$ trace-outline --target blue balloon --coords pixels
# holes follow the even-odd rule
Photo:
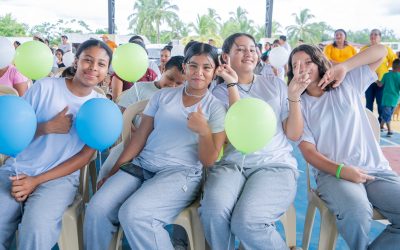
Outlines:
[[[35,135],[37,124],[36,114],[30,104],[20,97],[8,95],[0,96],[0,153],[3,154],[14,157],[29,145]]]
[[[94,98],[85,102],[80,108],[76,116],[76,120],[75,124],[78,135],[83,142],[92,148],[102,151],[109,147],[117,140],[121,133],[123,125],[122,114],[119,108],[110,100],[103,98]]]

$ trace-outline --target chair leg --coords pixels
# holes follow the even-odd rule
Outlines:
[[[318,249],[321,250],[334,250],[336,246],[336,241],[338,236],[338,232],[337,230],[335,216],[327,209],[323,209],[321,212],[321,220],[320,235]]]
[[[76,250],[83,249],[83,240],[82,233],[83,233],[81,229],[83,225],[83,219],[82,214],[83,206],[83,202],[81,197],[77,197],[73,204],[67,209],[63,216],[62,223],[62,227],[60,235],[58,242],[59,248],[61,250]]]
[[[308,250],[310,242],[312,230],[315,218],[316,208],[314,205],[309,203],[307,209],[307,211],[305,221],[303,236],[302,243],[302,249],[304,250]]]
[[[109,246],[109,250],[122,250],[122,246],[123,230],[121,226],[117,229],[119,230],[115,233],[114,234]]]
[[[283,225],[285,234],[286,240],[287,245],[289,248],[296,247],[296,212],[295,208],[293,204],[291,204],[288,209],[285,213],[280,219]]]

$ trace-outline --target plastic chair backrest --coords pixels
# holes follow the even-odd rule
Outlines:
[[[102,88],[98,86],[96,86],[92,89],[98,93],[103,95],[106,96],[106,94]]]
[[[8,86],[2,85],[0,85],[0,96],[3,95],[12,95],[19,96],[19,95],[16,89],[13,88]]]
[[[130,138],[132,125],[132,121],[136,116],[141,114],[145,108],[148,102],[148,100],[143,100],[141,101],[136,103],[128,106],[124,112],[123,115],[123,123],[122,140],[126,147],[126,144],[129,140]]]
[[[378,120],[375,116],[369,109],[365,109],[368,119],[373,131],[375,139],[376,139],[379,144],[380,138],[380,125]]]

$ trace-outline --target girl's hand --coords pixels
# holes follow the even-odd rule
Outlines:
[[[345,77],[347,70],[344,66],[343,64],[337,64],[332,67],[326,71],[326,72],[319,82],[318,85],[323,91],[327,85],[332,84],[332,87],[335,88],[339,86],[342,82]]]
[[[290,83],[289,82],[288,91],[288,96],[289,100],[296,101],[300,100],[301,95],[306,89],[311,82],[309,71],[301,72],[300,74],[301,62],[302,61],[298,61],[295,68],[294,72],[294,76]]]
[[[69,132],[72,125],[72,114],[66,114],[68,110],[68,106],[65,107],[65,108],[49,121],[48,121],[46,125],[49,133],[64,134],[68,133]]]
[[[345,180],[350,181],[356,183],[364,183],[370,180],[374,180],[375,179],[374,176],[372,176],[368,175],[366,171],[356,167],[352,166],[344,166],[341,171],[340,173],[340,177]]]
[[[227,58],[227,62],[226,64],[222,64],[219,58],[219,61],[220,65],[216,70],[216,75],[222,77],[226,83],[237,83],[238,81],[238,77],[236,72],[232,69],[230,65],[230,60],[228,56]]]
[[[14,176],[10,177],[11,182],[12,180],[11,194],[14,198],[15,200],[19,202],[21,201],[25,201],[29,195],[33,192],[40,183],[38,183],[36,178],[34,177],[28,176],[24,174],[20,174],[22,175],[19,175],[17,180],[17,176]]]
[[[193,112],[189,114],[187,118],[188,120],[188,127],[194,132],[200,135],[201,136],[206,135],[211,132],[208,126],[207,120],[206,120],[202,111],[201,105],[199,104],[197,108],[197,112]]]

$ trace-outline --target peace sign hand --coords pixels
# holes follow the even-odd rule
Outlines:
[[[222,64],[220,58],[218,58],[220,64],[216,70],[216,75],[221,77],[224,79],[225,83],[237,83],[238,81],[238,77],[236,72],[231,68],[230,63],[230,59],[231,58],[227,57],[227,62]]]
[[[300,72],[301,65],[301,61],[298,61],[294,70],[294,76],[292,80],[290,81],[288,89],[288,98],[291,100],[295,101],[299,100],[301,95],[306,89],[311,82],[310,76],[310,72],[307,70],[303,71],[305,72]]]

